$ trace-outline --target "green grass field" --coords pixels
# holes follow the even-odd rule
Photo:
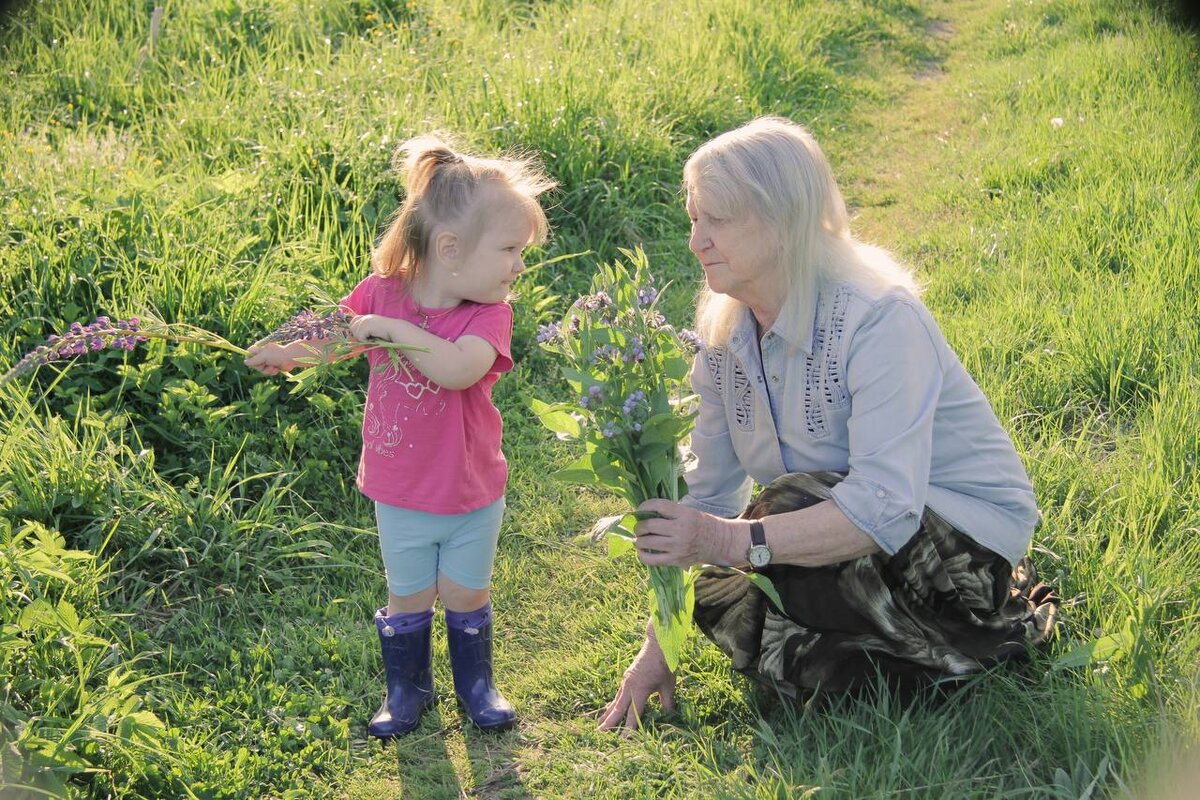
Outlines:
[[[154,344],[39,373],[0,388],[0,797],[427,798],[1192,797],[1200,724],[1200,36],[1162,3],[1115,0],[814,0],[810,2],[575,0],[205,0],[168,3],[154,25],[152,1],[26,4],[0,27],[0,372],[66,323],[152,311],[248,343],[321,296],[339,296],[367,272],[370,246],[399,199],[388,161],[397,142],[435,126],[457,132],[478,151],[515,148],[539,154],[562,187],[548,200],[554,238],[533,260],[591,251],[527,273],[517,285],[516,369],[496,386],[512,473],[495,580],[498,681],[522,714],[519,730],[487,736],[463,724],[453,702],[443,634],[434,630],[439,703],[415,734],[383,747],[364,733],[383,689],[372,616],[385,591],[369,503],[353,488],[365,364],[345,364],[308,394],[250,372],[228,354]],[[753,687],[703,640],[686,651],[677,710],[626,739],[594,731],[596,713],[613,694],[645,626],[645,571],[577,536],[616,501],[545,479],[574,456],[529,414],[526,398],[568,399],[553,362],[533,344],[536,326],[562,314],[599,263],[640,244],[671,287],[667,315],[686,325],[700,275],[687,250],[679,168],[694,146],[761,113],[784,114],[811,127],[834,164],[862,238],[891,248],[919,269],[933,314],[1007,426],[1033,478],[1044,515],[1032,556],[1065,598],[1066,635],[1023,667],[986,675],[945,701],[905,708],[888,695],[794,708]]]

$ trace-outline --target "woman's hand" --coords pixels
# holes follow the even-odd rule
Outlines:
[[[598,730],[611,730],[618,727],[625,734],[639,727],[641,718],[648,699],[655,694],[659,695],[662,709],[669,712],[675,710],[673,697],[676,681],[674,675],[669,668],[654,634],[652,624],[648,624],[645,642],[634,660],[625,672],[618,693],[603,711],[598,726]]]
[[[749,521],[723,519],[668,500],[654,499],[643,502],[638,508],[638,512],[650,512],[658,516],[639,521],[634,529],[639,560],[648,565],[688,567],[699,564],[730,566],[742,563],[749,544]]]

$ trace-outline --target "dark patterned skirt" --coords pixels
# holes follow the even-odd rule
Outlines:
[[[761,571],[770,579],[784,604],[777,610],[762,591],[736,572],[711,568],[696,578],[696,625],[730,657],[735,668],[793,698],[816,689],[842,691],[872,685],[881,677],[897,690],[910,691],[935,682],[958,679],[1024,654],[1054,634],[1060,601],[1052,589],[1038,582],[1033,564],[1025,557],[1014,569],[1005,558],[980,545],[926,507],[917,534],[895,555],[876,554],[824,567],[772,566]],[[742,517],[754,518],[794,511],[830,498],[830,489],[846,476],[840,472],[815,472],[787,474],[764,488]]]

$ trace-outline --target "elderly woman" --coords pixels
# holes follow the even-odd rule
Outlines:
[[[638,555],[646,565],[716,565],[697,579],[695,621],[741,671],[789,695],[820,689],[837,691],[873,683],[880,675],[901,689],[975,672],[1023,652],[1052,632],[1058,599],[1037,581],[1025,553],[1039,516],[1029,478],[1003,426],[920,300],[913,274],[883,251],[852,239],[845,205],[822,151],[804,127],[780,118],[761,118],[712,140],[693,153],[683,170],[693,250],[707,281],[697,307],[697,327],[705,343],[693,364],[692,381],[701,403],[683,501],[648,500],[640,509],[659,514],[636,525]],[[600,728],[635,727],[649,697],[658,693],[665,710],[672,707],[675,681],[648,625],[645,642],[601,718]],[[749,580],[720,566],[754,569],[770,578],[783,602],[778,609]],[[753,482],[765,488],[749,504]]]

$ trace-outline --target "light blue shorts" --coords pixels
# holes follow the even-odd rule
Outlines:
[[[381,550],[390,591],[398,597],[415,594],[435,584],[439,572],[454,582],[467,588],[481,590],[490,586],[498,538],[506,502],[502,498],[476,511],[460,514],[438,514],[396,507],[379,502],[375,503]]]

